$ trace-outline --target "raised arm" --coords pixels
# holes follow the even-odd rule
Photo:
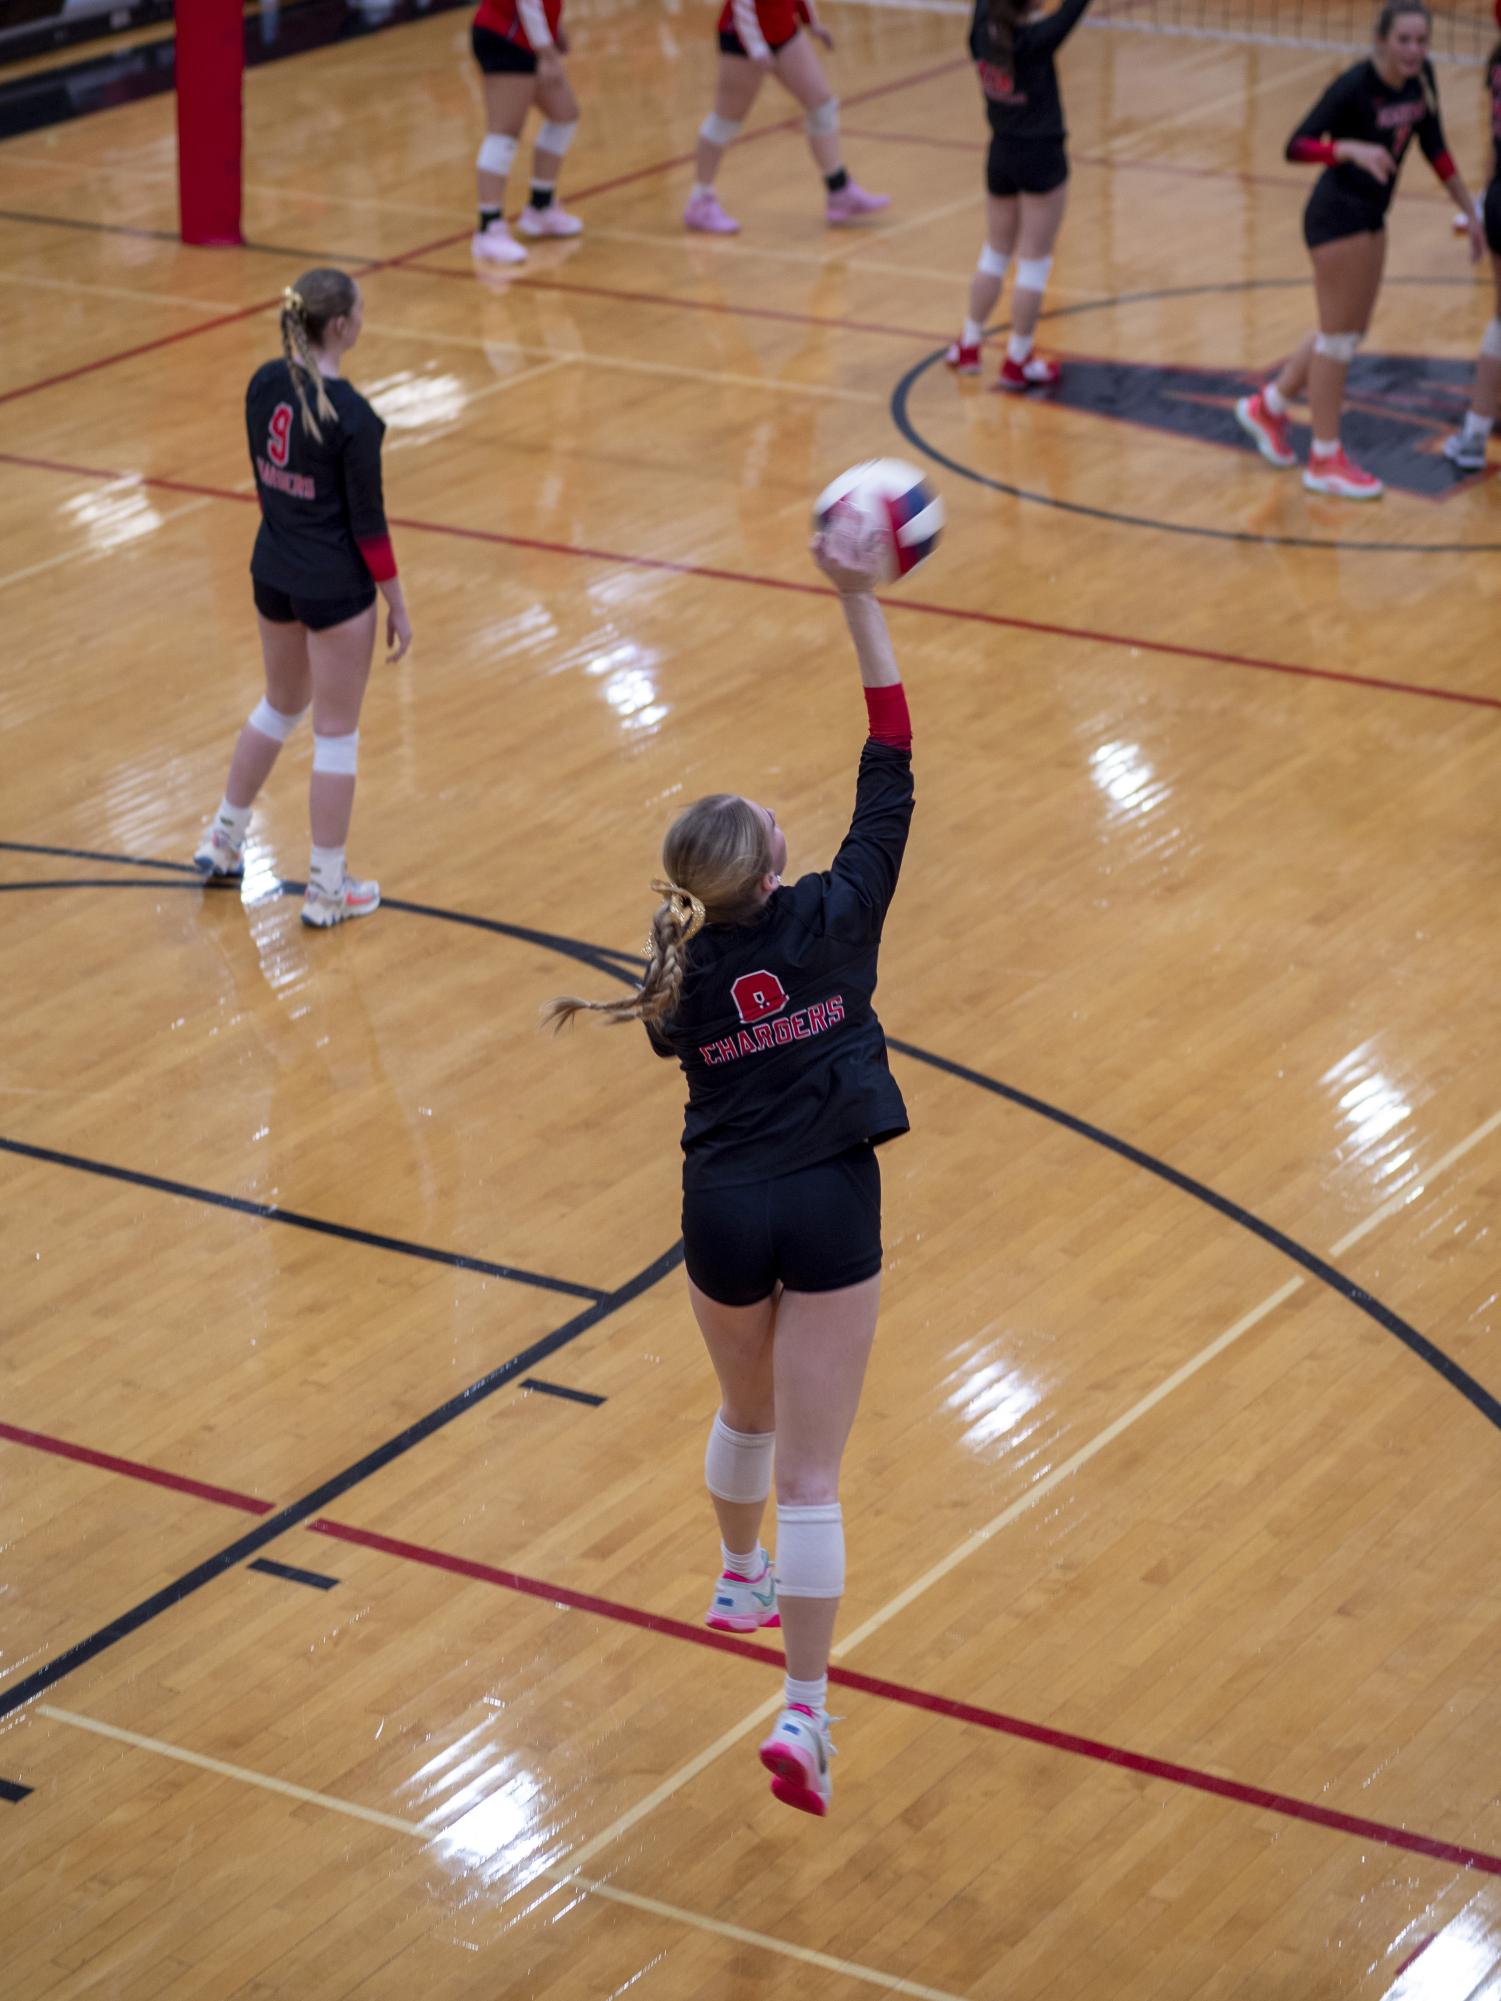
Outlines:
[[[1078,24],[1090,4],[1090,0],[1063,0],[1063,4],[1053,12],[1038,19],[1029,20],[1026,25],[1027,43],[1030,49],[1054,53]]]

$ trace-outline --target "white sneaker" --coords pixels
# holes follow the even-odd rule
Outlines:
[[[1446,459],[1463,471],[1479,471],[1485,468],[1487,460],[1488,433],[1481,435],[1470,435],[1463,429],[1450,435],[1443,444],[1443,453]]]
[[[471,241],[471,255],[479,261],[499,265],[515,264],[526,261],[528,254],[524,246],[516,242],[503,220],[490,224],[484,231],[475,233]]]
[[[758,1747],[762,1765],[772,1774],[771,1792],[781,1802],[820,1817],[827,1814],[832,1791],[830,1761],[836,1752],[829,1736],[830,1718],[797,1703],[784,1708],[770,1736]]]
[[[529,204],[524,208],[518,221],[518,226],[522,233],[531,238],[572,238],[583,233],[584,225],[581,219],[563,209],[556,199],[545,208],[539,209]]]
[[[302,924],[320,928],[328,928],[349,919],[367,916],[378,908],[380,901],[378,882],[357,880],[346,875],[339,894],[335,896],[324,895],[309,884],[301,912]]]
[[[237,880],[243,877],[243,848],[234,845],[217,825],[213,825],[205,836],[193,858],[194,866],[209,880]]]
[[[769,1560],[762,1549],[760,1569],[753,1577],[731,1570],[724,1570],[717,1581],[711,1605],[703,1623],[711,1629],[739,1633],[752,1633],[761,1629],[780,1626],[775,1580]]]

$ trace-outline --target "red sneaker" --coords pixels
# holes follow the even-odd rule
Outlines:
[[[1034,353],[1024,362],[1018,363],[1008,355],[1003,362],[996,381],[996,388],[1014,392],[1054,386],[1061,378],[1061,369],[1059,365]]]
[[[977,374],[981,371],[980,344],[967,345],[960,340],[952,343],[944,356],[945,365],[959,374]]]
[[[1236,402],[1234,413],[1239,425],[1253,440],[1262,456],[1274,466],[1285,469],[1298,462],[1288,440],[1286,416],[1275,415],[1266,405],[1261,391]]]
[[[1331,454],[1311,455],[1303,476],[1303,483],[1307,491],[1358,500],[1374,500],[1384,493],[1384,485],[1380,480],[1349,460],[1340,446]]]

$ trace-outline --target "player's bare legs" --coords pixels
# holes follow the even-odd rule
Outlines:
[[[257,612],[265,675],[265,699],[270,709],[287,718],[299,717],[308,707],[311,686],[306,629],[299,623],[272,622]],[[224,797],[237,809],[249,809],[269,776],[285,739],[265,734],[252,720],[243,727],[233,755]]]
[[[538,78],[531,74],[508,73],[481,73],[487,129],[476,164],[476,186],[481,225],[472,242],[473,253],[484,262],[500,264],[525,262],[526,249],[512,237],[504,218],[507,183],[527,114],[537,94]]]
[[[359,716],[370,672],[377,623],[377,606],[373,604],[366,611],[338,625],[308,635],[315,747],[309,798],[312,845],[303,922],[322,928],[373,911],[379,904],[378,884],[349,878],[345,866],[345,848],[355,794]]]
[[[843,165],[837,103],[811,35],[801,29],[771,57],[777,78],[803,108],[809,148],[827,187],[826,219],[833,224],[846,224],[889,207],[889,197],[868,193],[851,178]],[[814,31],[831,47],[832,39],[821,27]]]
[[[1472,384],[1471,401],[1462,428],[1445,441],[1444,454],[1462,471],[1479,471],[1485,467],[1488,441],[1501,405],[1501,258],[1493,254],[1491,260],[1495,299],[1493,317],[1483,335]]]
[[[695,182],[683,217],[686,227],[708,234],[728,234],[738,232],[739,224],[723,210],[713,186],[725,153],[757,99],[766,69],[743,55],[733,55],[720,50],[713,109],[699,130],[695,154]]]
[[[764,1437],[769,1440],[776,1427],[773,1367],[773,1342],[778,1294],[746,1307],[726,1306],[709,1298],[689,1279],[690,1301],[720,1386],[720,1417],[726,1427],[743,1438]],[[745,1500],[710,1491],[725,1552],[753,1555],[758,1549],[767,1494]]]

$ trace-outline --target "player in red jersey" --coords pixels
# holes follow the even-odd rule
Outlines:
[[[580,219],[564,210],[555,194],[562,163],[578,127],[579,106],[562,61],[569,45],[562,23],[563,0],[481,0],[471,29],[471,45],[482,76],[486,114],[486,135],[477,157],[479,226],[472,240],[472,254],[483,263],[502,265],[524,262],[528,251],[511,233],[504,219],[505,188],[527,114],[534,102],[545,118],[534,141],[530,197],[517,225],[522,234],[533,239],[576,237],[584,228]]]
[[[1491,174],[1480,212],[1487,248],[1491,257],[1496,309],[1482,336],[1472,389],[1471,403],[1461,430],[1445,440],[1445,456],[1463,472],[1476,472],[1485,468],[1488,440],[1501,403],[1501,41],[1492,50],[1486,65],[1490,133],[1493,151]],[[1496,0],[1497,25],[1501,27],[1501,0]]]
[[[238,735],[223,800],[194,859],[206,878],[235,880],[243,875],[242,851],[255,799],[271,772],[283,744],[312,707],[314,744],[310,799],[312,849],[302,919],[318,929],[372,913],[379,905],[379,884],[353,879],[345,869],[345,847],[354,799],[359,719],[377,632],[376,590],[386,599],[389,661],[403,657],[413,637],[383,512],[380,456],[384,425],[364,397],[340,376],[342,360],[360,337],[364,301],[349,275],[320,267],[287,289],[281,320],[284,358],[263,365],[250,380],[245,405],[247,437],[262,517],[250,567],[265,671],[265,694]]]
[[[642,1020],[656,1054],[680,1062],[689,1092],[683,1135],[683,1248],[691,1304],[719,1384],[720,1403],[707,1443],[704,1472],[719,1528],[722,1566],[705,1623],[740,1633],[782,1623],[787,1675],[782,1713],[759,1751],[779,1801],[821,1816],[831,1802],[827,1669],[846,1566],[838,1477],[876,1330],[882,1265],[879,1146],[909,1128],[873,1003],[882,933],[900,875],[913,809],[911,725],[897,664],[876,597],[872,542],[859,516],[838,509],[814,555],[839,593],[865,693],[869,731],[861,751],[852,823],[829,869],[784,885],[787,841],[769,808],[735,795],[712,795],[683,810],[667,833],[647,967],[640,988],[614,1003],[556,998],[545,1011],[557,1023],[588,1007],[615,1021]],[[777,1531],[774,1569],[760,1540],[775,1462]]]
[[[718,22],[720,57],[713,110],[700,127],[695,158],[695,180],[683,218],[686,228],[712,234],[735,234],[741,226],[720,205],[713,183],[725,151],[737,136],[758,95],[766,72],[772,72],[804,109],[809,146],[826,187],[825,219],[836,226],[856,222],[889,206],[889,197],[868,192],[852,179],[842,164],[837,104],[810,36],[832,51],[833,38],[818,19],[811,0],[725,0]]]

